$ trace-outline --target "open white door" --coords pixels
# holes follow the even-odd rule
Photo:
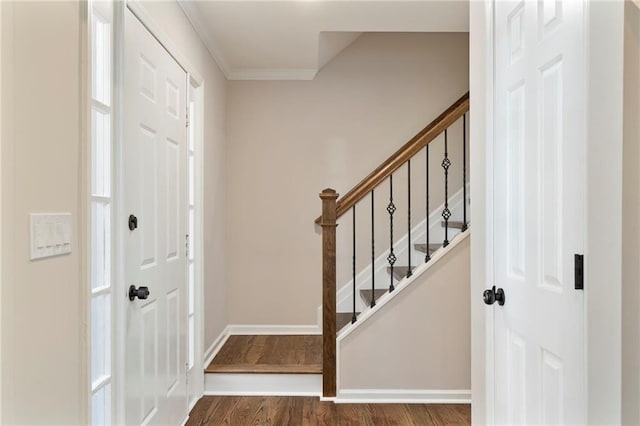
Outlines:
[[[546,0],[542,1],[497,1],[494,5],[494,70],[494,97],[493,190],[494,268],[495,286],[504,290],[505,303],[486,308],[494,310],[494,361],[495,423],[500,424],[586,424],[586,388],[584,310],[584,293],[574,288],[574,254],[584,254],[586,117],[585,4],[581,1]]]
[[[126,361],[125,412],[127,424],[181,424],[187,415],[186,359],[187,333],[186,249],[185,245],[187,208],[186,181],[187,130],[186,125],[186,74],[170,55],[128,9],[125,18],[124,95],[123,104],[124,124],[123,139],[124,209],[130,217],[130,228],[124,242],[125,254],[125,277],[128,285],[134,285],[139,291],[137,297],[129,303],[126,315]],[[148,287],[149,295],[144,291],[141,287]]]

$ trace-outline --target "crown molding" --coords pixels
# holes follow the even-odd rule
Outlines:
[[[279,69],[259,68],[249,69],[241,68],[233,69],[225,59],[222,51],[209,32],[201,17],[200,13],[195,2],[187,0],[176,0],[190,22],[192,26],[223,73],[228,80],[313,80],[318,72],[318,69]]]
[[[221,50],[208,31],[206,25],[201,21],[199,11],[195,2],[187,0],[177,0],[178,4],[182,9],[195,31],[201,39],[216,63],[227,79],[229,79],[230,72],[230,68],[223,56]]]
[[[234,69],[226,76],[230,80],[313,80],[315,77],[318,71],[317,69]]]

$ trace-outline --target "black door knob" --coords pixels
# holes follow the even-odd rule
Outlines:
[[[501,307],[505,302],[505,294],[502,288],[495,289],[497,288],[493,285],[492,289],[488,289],[483,292],[483,299],[484,303],[488,305],[493,305],[496,301]]]
[[[131,232],[138,228],[138,220],[136,216],[132,214],[129,217],[128,222],[128,226]]]
[[[148,287],[142,286],[136,289],[135,285],[131,285],[129,288],[129,297],[130,301],[134,301],[136,297],[142,300],[147,299],[150,294]]]
[[[484,303],[488,305],[492,305],[495,301],[495,294],[493,289],[488,289],[483,292],[483,299]]]

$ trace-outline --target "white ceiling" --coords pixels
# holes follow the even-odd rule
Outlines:
[[[374,1],[362,0],[177,0],[187,16],[228,79],[235,80],[312,80],[322,67],[364,32],[468,32],[469,1],[459,0],[380,0]]]

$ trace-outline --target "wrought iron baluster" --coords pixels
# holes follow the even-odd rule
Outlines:
[[[444,208],[442,212],[442,216],[445,222],[445,234],[444,238],[443,247],[447,247],[449,243],[448,238],[448,228],[449,218],[451,217],[451,213],[448,207],[448,170],[451,164],[451,162],[448,157],[448,138],[447,129],[445,129],[444,134],[445,138],[444,143],[444,158],[442,162],[442,166],[444,170],[445,180],[445,201]]]
[[[425,263],[431,259],[430,255],[429,244],[429,231],[430,226],[429,219],[430,215],[429,204],[429,150],[430,144],[427,144],[425,150],[426,148],[426,176],[425,180],[426,188],[426,220],[425,224],[426,228],[426,248],[427,246],[425,257]]]
[[[355,204],[352,208],[352,235],[353,245],[352,268],[352,275],[353,297],[353,313],[351,323],[355,323],[357,319],[356,314],[356,211]]]
[[[466,173],[466,113],[463,116],[463,221],[461,229],[461,232],[465,232],[467,229],[467,196]]]
[[[374,190],[371,190],[371,289],[372,293],[371,298],[370,307],[374,307],[376,303],[375,302],[375,243],[374,220]]]
[[[390,281],[389,292],[393,292],[395,288],[393,283],[394,277],[393,273],[394,265],[397,259],[394,253],[393,242],[393,215],[396,210],[396,208],[393,202],[393,177],[394,176],[390,175],[390,199],[389,203],[387,207],[387,211],[390,217],[390,252],[387,258],[390,266]]]
[[[412,256],[411,243],[411,164],[410,159],[407,162],[408,191],[407,206],[408,231],[407,238],[408,245],[407,249],[408,261],[408,270],[406,276],[408,278],[412,276],[412,267],[411,260]]]

